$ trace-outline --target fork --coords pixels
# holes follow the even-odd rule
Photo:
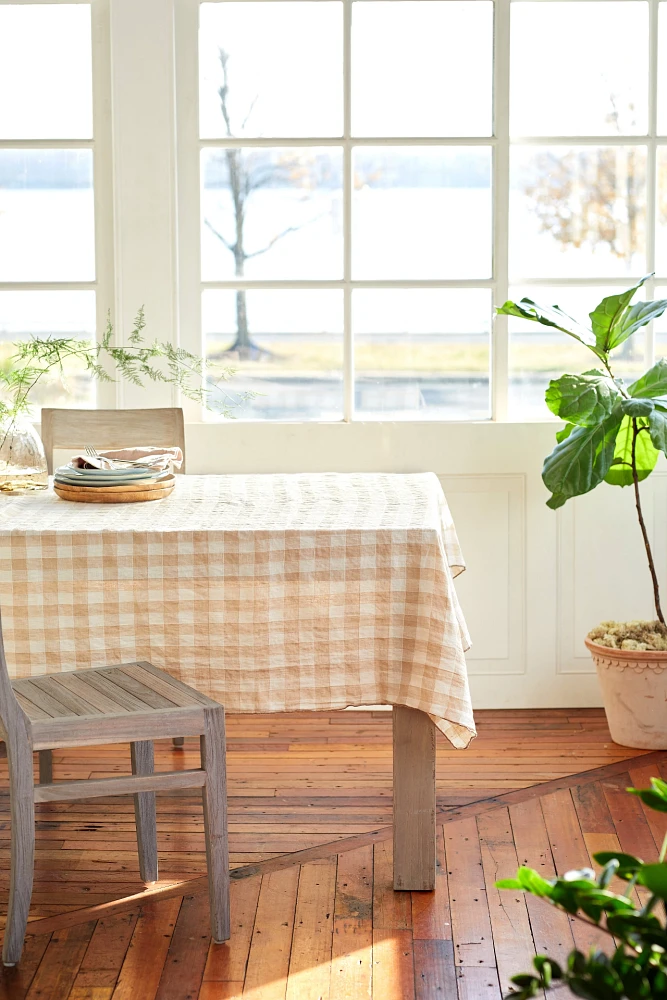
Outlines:
[[[111,468],[124,468],[135,464],[132,462],[105,458],[104,461],[108,462]],[[86,445],[84,449],[87,457],[91,458],[100,459],[102,458],[94,447]]]
[[[109,462],[112,469],[135,468],[151,468],[142,460],[122,460],[105,458],[104,461]],[[94,447],[86,445],[84,451],[89,458],[101,459],[102,458]]]

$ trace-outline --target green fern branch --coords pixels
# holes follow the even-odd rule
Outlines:
[[[0,413],[1,418],[14,417],[28,412],[31,404],[30,395],[40,380],[56,374],[66,387],[66,371],[69,362],[76,361],[95,379],[101,382],[114,382],[109,367],[123,380],[141,388],[148,382],[174,385],[185,397],[227,417],[233,417],[233,409],[256,394],[250,392],[231,394],[224,386],[235,374],[235,369],[219,366],[206,366],[204,359],[180,347],[156,340],[149,342],[144,337],[145,319],[143,306],[137,313],[126,346],[114,346],[114,329],[109,313],[101,340],[97,343],[89,343],[75,338],[59,337],[35,337],[13,344],[15,350],[5,370],[0,370]]]

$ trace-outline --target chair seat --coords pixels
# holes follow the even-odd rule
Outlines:
[[[116,666],[101,667],[13,680],[12,685],[15,694],[31,725],[34,750],[41,749],[131,740],[139,733],[144,740],[201,733],[204,707],[220,707],[217,703],[147,662],[133,662]]]

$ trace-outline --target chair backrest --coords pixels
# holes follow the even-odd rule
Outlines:
[[[45,450],[49,475],[53,473],[53,449],[81,449],[88,445],[100,450],[129,446],[152,445],[168,447],[179,446],[183,452],[184,460],[180,472],[185,473],[185,441],[183,412],[181,408],[92,409],[43,408],[41,412],[41,435]]]

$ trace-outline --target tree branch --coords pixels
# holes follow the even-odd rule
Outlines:
[[[245,255],[245,259],[249,259],[263,254],[270,250],[279,240],[291,233],[300,231],[300,230],[324,217],[325,213],[323,213],[299,225],[288,227],[271,239],[269,243],[264,248],[257,250]]]
[[[208,218],[204,218],[204,223],[209,229],[223,244],[230,252],[234,253],[235,246],[226,240],[226,239],[212,224]]]

